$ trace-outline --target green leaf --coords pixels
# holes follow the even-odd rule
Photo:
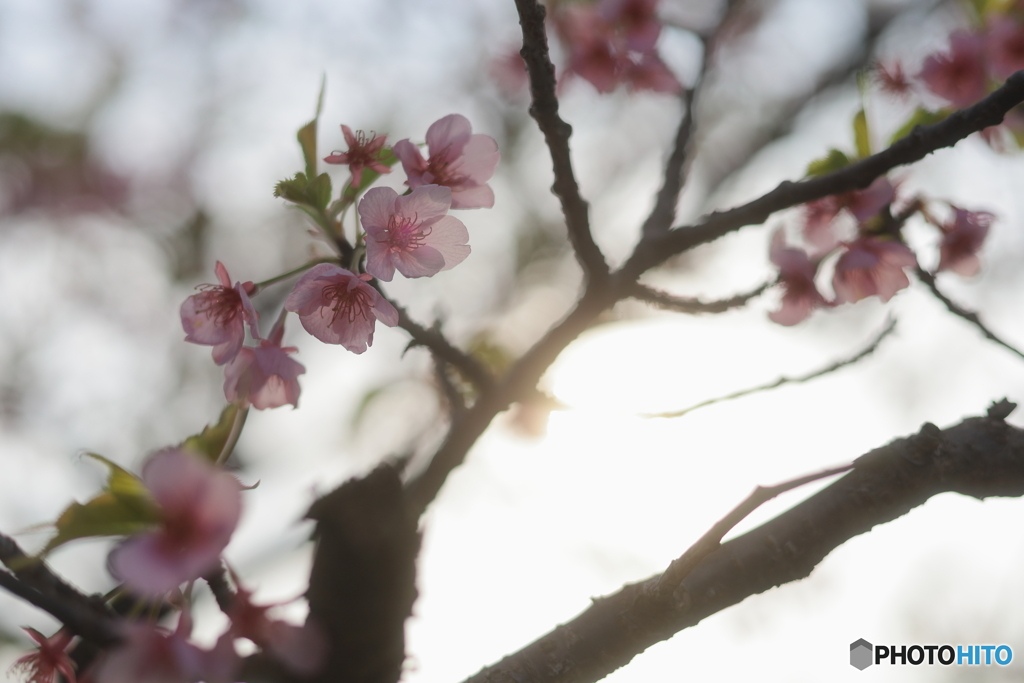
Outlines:
[[[216,462],[228,439],[240,409],[237,404],[231,403],[223,409],[216,423],[208,425],[198,434],[190,436],[181,444],[181,448],[191,451],[207,459],[212,462]],[[245,420],[245,414],[240,419]]]
[[[856,150],[859,158],[864,158],[871,155],[870,135],[865,111],[863,108],[858,111],[853,120],[853,126]]]
[[[315,115],[313,119],[298,131],[297,138],[302,150],[305,166],[305,176],[311,178],[317,175],[317,142],[318,120],[322,110],[326,83],[326,75],[322,80]]]
[[[950,110],[940,110],[932,112],[922,108],[918,108],[915,112],[901,128],[894,134],[890,140],[890,144],[895,142],[910,134],[916,126],[923,126],[932,125],[945,119],[949,114]]]
[[[332,190],[331,179],[325,172],[311,180],[303,173],[297,173],[293,179],[280,181],[275,187],[274,196],[283,198],[296,204],[310,207],[313,211],[314,218],[318,223],[322,223],[322,217],[316,215],[325,212],[331,197]]]
[[[84,504],[75,502],[68,506],[55,522],[57,533],[46,545],[40,553],[40,558],[66,542],[80,538],[132,534],[152,528],[160,519],[159,510],[145,486],[137,477],[100,455],[89,453],[88,455],[106,465],[109,470],[108,480],[103,492]]]
[[[352,204],[359,195],[373,184],[381,175],[381,174],[368,167],[363,167],[360,185],[356,187],[352,186],[351,184],[347,185],[342,195],[342,203],[338,210],[338,214],[348,206]],[[383,148],[378,157],[378,161],[389,168],[398,162],[398,158],[390,148]]]
[[[826,174],[840,169],[850,164],[852,162],[845,153],[832,147],[824,157],[814,160],[808,164],[807,171],[807,176],[817,176]]]

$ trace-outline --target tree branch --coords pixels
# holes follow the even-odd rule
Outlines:
[[[697,314],[704,313],[721,313],[745,305],[748,301],[764,292],[771,283],[765,283],[753,290],[725,299],[707,302],[694,298],[676,296],[638,283],[631,283],[629,289],[631,297],[664,309],[685,313]]]
[[[590,231],[588,205],[581,197],[572,166],[568,141],[571,134],[571,126],[560,118],[555,90],[555,71],[549,56],[545,26],[545,8],[535,0],[515,0],[523,35],[523,46],[520,53],[526,64],[529,77],[532,102],[529,111],[543,134],[551,155],[555,180],[552,191],[560,200],[566,221],[569,239],[588,280],[606,280],[609,274],[609,268]]]
[[[798,181],[785,181],[768,193],[739,207],[711,214],[695,225],[676,228],[662,235],[643,238],[632,255],[616,275],[619,280],[635,281],[642,273],[675,255],[712,241],[746,226],[762,223],[775,212],[824,197],[867,187],[876,179],[896,167],[918,161],[936,150],[953,145],[973,133],[1001,123],[1008,110],[1024,101],[1024,71],[1009,76],[1004,85],[972,106],[954,113],[944,120],[931,126],[919,126],[885,150],[831,173]]]
[[[109,608],[101,596],[90,596],[83,594],[52,572],[43,561],[26,555],[15,540],[0,533],[0,561],[10,569],[11,574],[0,570],[0,586],[52,615],[74,633],[101,647],[116,644],[120,639],[115,623],[116,616]]]
[[[992,406],[985,417],[970,418],[944,431],[927,422],[918,434],[896,440],[857,459],[849,473],[795,507],[755,529],[724,544],[698,562],[668,597],[660,597],[656,588],[663,575],[623,587],[617,594],[596,600],[588,610],[513,655],[467,679],[466,683],[593,683],[622,666],[647,648],[754,594],[806,577],[833,548],[877,525],[894,520],[938,493],[955,492],[976,497],[1024,495],[1024,431],[1002,421],[1014,406],[1005,400]]]
[[[950,312],[974,325],[988,339],[1012,352],[1020,358],[1024,359],[1024,353],[996,335],[981,321],[977,313],[969,311],[951,300],[939,290],[934,276],[918,266],[915,271],[918,277],[929,289],[932,293]]]
[[[772,382],[706,400],[681,410],[645,415],[645,417],[660,418],[669,418],[680,417],[700,408],[717,403],[738,398],[752,394],[773,389],[786,384],[806,382],[830,373],[857,362],[874,352],[883,340],[895,329],[896,319],[891,319],[883,330],[864,348],[852,356],[834,362],[823,368],[795,377],[782,376]]]

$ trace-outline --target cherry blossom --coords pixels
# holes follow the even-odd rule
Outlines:
[[[984,43],[981,37],[960,29],[951,34],[949,52],[928,56],[919,75],[931,92],[947,100],[955,107],[961,108],[973,104],[986,94],[986,78],[984,58]]]
[[[386,135],[379,135],[372,138],[360,130],[355,133],[347,125],[340,125],[349,150],[345,153],[336,151],[323,159],[328,164],[348,164],[352,175],[351,186],[360,187],[363,169],[367,167],[381,174],[386,174],[392,172],[390,168],[381,162],[380,158],[386,139]]]
[[[286,301],[285,309],[298,314],[304,329],[318,339],[326,343],[343,345],[348,350],[358,354],[364,352],[372,343],[375,324],[378,319],[387,326],[397,326],[399,317],[396,309],[374,288],[366,283],[372,277],[368,275],[358,276],[334,264],[324,263],[315,266],[305,273],[296,284]]]
[[[916,266],[916,259],[912,251],[902,242],[870,236],[863,236],[851,243],[844,243],[847,249],[840,257],[836,264],[833,285],[838,302],[855,302],[873,295],[878,295],[883,302],[887,302],[896,292],[909,286],[909,279],[903,269]]]
[[[321,632],[311,623],[299,626],[268,618],[267,611],[276,605],[254,605],[251,600],[251,592],[239,586],[236,578],[236,593],[228,613],[231,623],[231,632],[234,637],[247,638],[295,673],[308,676],[317,672],[323,664],[326,653],[327,644]]]
[[[204,650],[188,641],[192,624],[190,613],[187,609],[180,614],[177,627],[173,633],[147,622],[132,622],[126,625],[122,643],[103,657],[88,673],[92,683],[194,683],[201,680],[207,683],[228,683],[234,680],[240,661],[234,649],[232,636],[229,632],[220,637],[212,650]]]
[[[940,245],[940,261],[937,271],[949,270],[965,277],[976,275],[980,269],[980,261],[977,255],[987,235],[994,216],[987,212],[972,212],[956,207],[953,221],[939,227],[944,232]]]
[[[244,322],[249,324],[252,335],[258,339],[258,316],[249,299],[249,294],[255,289],[252,282],[232,284],[225,266],[218,260],[215,269],[220,285],[206,284],[198,286],[199,293],[188,297],[180,308],[181,321],[187,336],[185,340],[192,343],[214,346],[213,359],[219,366],[228,363],[237,355],[244,342]]]
[[[875,65],[873,75],[882,92],[901,99],[905,98],[911,93],[913,86],[909,76],[905,71],[901,63],[897,61],[890,64],[879,63]]]
[[[108,563],[112,572],[131,589],[145,595],[161,595],[200,575],[214,565],[230,539],[241,514],[241,496],[239,483],[234,477],[186,451],[173,448],[156,452],[144,465],[142,479],[159,508],[161,519],[159,525],[152,531],[129,537],[111,552]]]
[[[991,20],[985,42],[985,48],[990,70],[994,76],[1003,80],[1013,73],[1024,68],[1024,26],[1010,18],[1005,16],[998,16]]]
[[[602,0],[598,3],[597,11],[608,23],[621,29],[629,49],[644,52],[653,51],[661,30],[661,25],[656,16],[656,10],[659,0]]]
[[[296,347],[281,347],[284,329],[283,324],[278,324],[267,340],[261,340],[257,348],[244,347],[230,364],[225,367],[225,377],[224,390],[227,400],[260,409],[274,408],[289,404],[296,407],[300,391],[297,377],[305,372],[304,366],[291,358],[289,354],[298,352]]]
[[[22,627],[37,645],[36,650],[17,659],[8,672],[12,674],[18,673],[25,675],[27,683],[56,683],[58,673],[69,683],[76,683],[75,667],[66,650],[74,636],[66,629],[62,629],[49,638],[33,628]]]
[[[818,263],[812,262],[804,250],[786,246],[783,232],[780,228],[773,235],[770,248],[770,260],[780,269],[778,282],[783,288],[782,306],[779,310],[769,313],[769,317],[772,321],[785,326],[792,326],[802,321],[809,316],[813,309],[830,305],[818,291],[814,281]]]
[[[431,276],[459,265],[472,251],[466,243],[469,237],[466,227],[460,220],[448,215],[452,194],[448,187],[436,185],[422,185],[406,196],[399,196],[392,188],[372,188],[359,203],[359,214],[366,233],[366,270],[372,275],[384,281],[392,281],[396,269],[408,278]]]
[[[803,232],[805,239],[820,253],[826,252],[837,246],[839,239],[830,227],[832,222],[845,208],[860,224],[875,216],[886,206],[892,203],[895,198],[895,185],[885,177],[879,177],[865,189],[853,191],[827,197],[808,203],[805,207],[805,222]]]
[[[414,189],[424,185],[440,185],[451,189],[451,209],[490,208],[495,204],[493,190],[486,184],[493,174],[500,159],[496,141],[491,137],[481,134],[472,134],[471,124],[465,117],[458,114],[451,114],[433,123],[428,129],[426,136],[429,157],[425,161],[418,147],[407,139],[395,143],[393,150],[401,162],[408,177],[407,184]]]

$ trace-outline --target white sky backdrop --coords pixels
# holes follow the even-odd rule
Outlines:
[[[19,420],[0,423],[0,530],[10,533],[53,519],[73,496],[82,501],[95,491],[102,473],[76,455],[87,448],[133,467],[147,451],[179,440],[215,417],[223,398],[208,348],[184,345],[176,308],[192,287],[168,284],[160,231],[187,216],[173,193],[159,191],[180,167],[213,216],[210,257],[222,259],[236,278],[261,280],[302,262],[309,243],[301,222],[270,195],[273,184],[301,167],[293,132],[310,117],[322,74],[329,84],[321,126],[321,153],[343,146],[338,123],[421,140],[431,121],[458,111],[504,146],[499,99],[487,81],[486,60],[516,40],[512,0],[337,0],[331,1],[1,0],[0,5],[0,105],[61,126],[78,126],[95,94],[119,63],[125,81],[89,124],[100,155],[149,191],[131,218],[23,215],[0,224],[0,360],[28,386]],[[409,682],[454,683],[574,616],[594,597],[657,572],[754,487],[853,459],[928,420],[945,427],[1001,398],[1024,399],[1024,363],[989,343],[914,286],[885,307],[874,300],[822,314],[791,330],[767,322],[771,297],[731,314],[695,319],[626,306],[624,319],[588,333],[561,358],[547,380],[551,391],[577,409],[553,414],[542,440],[517,437],[501,418],[451,479],[427,517],[416,616],[409,624]],[[834,551],[807,580],[750,599],[651,649],[609,681],[709,680],[936,680],[958,672],[925,667],[857,672],[847,664],[849,642],[861,637],[876,643],[1009,643],[1019,657],[1008,670],[971,671],[965,680],[1007,680],[1024,666],[1022,502],[944,496]],[[406,381],[371,408],[366,427],[353,431],[348,423],[362,393],[388,380],[426,375],[423,352],[401,356],[405,333],[382,329],[363,357],[317,343],[292,323],[288,341],[301,347],[303,407],[252,414],[241,443],[246,481],[261,480],[227,555],[266,600],[290,598],[304,590],[308,526],[295,524],[313,497],[387,455],[436,418],[434,399],[423,385]],[[599,241],[616,261],[626,255],[658,183],[661,151],[673,135],[678,106],[667,96],[598,97],[588,85],[566,87],[562,115],[573,124],[575,160]],[[1000,216],[983,253],[985,273],[970,282],[939,281],[1006,338],[1024,346],[1021,205],[1024,158],[997,155],[973,138],[909,171],[905,185]],[[508,282],[514,226],[530,214],[557,221],[547,158],[532,129],[495,181],[496,209],[464,213],[474,253],[465,265],[425,282],[396,282],[388,289],[425,322],[442,312],[455,339],[467,341]],[[739,126],[752,95],[805,89],[807,64],[826,66],[856,42],[866,20],[857,0],[782,0],[752,39],[756,52],[734,58],[734,77],[720,88]],[[716,203],[732,205],[794,177],[828,145],[850,148],[849,121],[858,104],[852,88],[822,100],[796,121],[797,135],[769,148]],[[698,252],[658,282],[687,294],[723,296],[748,289],[769,276],[765,244],[777,218]],[[821,380],[703,409],[676,421],[643,421],[636,412],[674,408],[822,365],[854,352],[881,327],[888,311],[899,317],[899,330],[870,360]],[[482,325],[527,342],[569,305],[578,277],[570,266],[547,288],[536,287],[514,303],[514,315]],[[906,20],[881,46],[915,65],[954,19],[943,13]],[[85,542],[57,552],[52,564],[87,590],[106,590],[105,544]],[[0,594],[0,626],[53,628],[46,615]],[[692,71],[692,37],[670,30],[662,50],[684,76]],[[758,512],[761,520],[808,495],[802,490]],[[211,610],[200,630],[209,638],[222,624]],[[934,235],[915,230],[914,244],[934,243]],[[18,536],[35,548],[43,535]],[[0,650],[0,666],[18,653]]]

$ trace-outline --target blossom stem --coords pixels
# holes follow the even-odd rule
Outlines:
[[[264,288],[282,281],[306,271],[316,265],[323,263],[337,263],[337,258],[322,258],[305,263],[301,266],[269,279],[255,284],[250,296],[255,296]]]
[[[241,407],[236,413],[227,439],[219,455],[215,464],[218,467],[223,465],[231,455],[243,428],[249,409],[248,407]]]

